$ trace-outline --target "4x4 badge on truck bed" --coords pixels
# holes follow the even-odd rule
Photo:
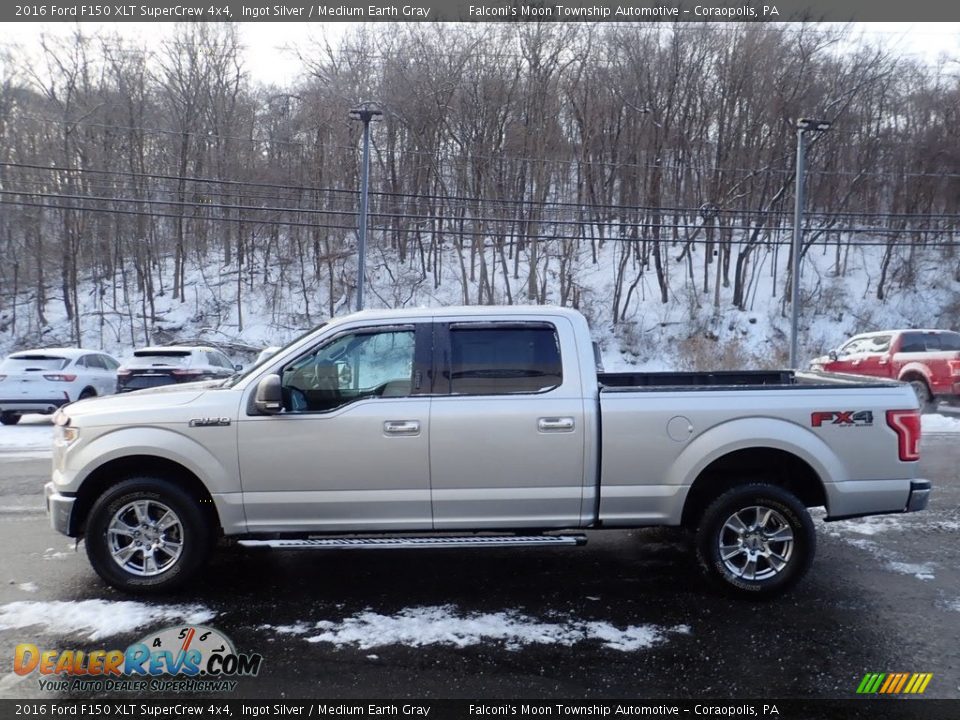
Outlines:
[[[208,418],[199,418],[189,420],[189,427],[229,426],[231,423],[230,417],[210,417]]]
[[[873,422],[873,415],[872,411],[819,411],[811,413],[811,423],[813,427],[820,427],[825,423],[843,426],[872,426]]]

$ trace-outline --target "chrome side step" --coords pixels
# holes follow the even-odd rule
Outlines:
[[[237,543],[243,547],[256,548],[301,550],[346,549],[422,549],[468,547],[543,546],[573,546],[586,544],[586,537],[582,535],[566,535],[552,536],[536,535],[534,536],[430,536],[408,537],[363,537],[249,540],[241,540]]]

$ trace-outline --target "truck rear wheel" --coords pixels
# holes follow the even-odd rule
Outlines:
[[[113,486],[97,499],[90,511],[85,532],[85,543],[88,557],[94,569],[106,582],[120,590],[132,593],[164,592],[173,590],[189,580],[207,558],[211,545],[211,533],[196,500],[178,486],[165,479],[150,477],[134,477]]]
[[[933,413],[937,408],[937,404],[930,389],[925,380],[914,378],[908,381],[917,397],[921,414]]]
[[[705,511],[697,530],[697,551],[699,560],[709,575],[726,589],[745,597],[766,598],[780,594],[800,580],[809,568],[815,553],[816,532],[808,511],[794,495],[774,485],[755,483],[733,488],[716,499]]]

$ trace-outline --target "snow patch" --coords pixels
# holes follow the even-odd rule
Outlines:
[[[193,624],[207,622],[217,614],[202,605],[149,605],[139,602],[125,601],[86,600],[82,601],[21,601],[0,605],[0,630],[19,629],[39,626],[43,632],[58,635],[84,635],[91,641],[132,631],[151,624],[181,622]]]
[[[837,536],[850,532],[862,535],[872,536],[893,530],[898,531],[903,529],[901,518],[889,516],[875,516],[857,519],[832,522],[827,527],[827,532],[831,535]]]
[[[625,652],[648,648],[666,641],[668,634],[689,634],[689,626],[660,627],[653,625],[637,625],[620,629],[607,622],[571,620],[557,623],[543,622],[515,611],[488,613],[461,613],[451,606],[430,606],[404,609],[393,615],[385,615],[370,611],[361,612],[339,622],[320,620],[311,625],[300,622],[285,626],[263,625],[259,628],[279,633],[298,635],[313,643],[330,643],[338,647],[353,646],[363,650],[390,645],[403,645],[411,647],[442,645],[462,648],[488,642],[501,642],[510,650],[517,650],[525,646],[537,644],[570,646],[583,641],[598,640],[606,647]]]
[[[914,575],[917,579],[924,580],[931,580],[935,579],[933,568],[930,563],[923,563],[917,564],[913,563],[893,562],[888,562],[887,565],[890,569],[903,574]]]
[[[22,591],[31,593],[38,592],[39,588],[36,583],[32,582],[26,582],[17,584],[17,588]]]
[[[53,433],[53,427],[48,418],[43,418],[45,424],[32,424],[26,423],[26,416],[18,426],[0,426],[0,452],[4,457],[39,458],[49,457],[52,453]]]
[[[960,433],[960,420],[955,417],[949,417],[942,414],[926,414],[921,416],[922,432],[934,434],[947,433]]]

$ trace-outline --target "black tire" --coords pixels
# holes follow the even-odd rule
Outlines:
[[[94,389],[88,387],[82,391],[77,399],[82,400],[94,397],[96,397],[97,393]]]
[[[17,413],[11,412],[4,412],[0,414],[0,424],[5,425],[16,425],[21,420],[21,415]]]
[[[915,378],[908,381],[916,395],[919,405],[920,413],[925,414],[935,412],[938,404],[925,380]]]
[[[212,532],[197,501],[181,488],[165,479],[153,477],[133,477],[111,487],[94,502],[86,523],[85,544],[88,557],[94,569],[107,583],[120,590],[137,594],[160,593],[174,590],[190,580],[205,562],[212,547]],[[164,510],[171,511],[179,524],[164,531],[157,530],[157,521],[165,517]],[[138,533],[138,539],[123,533],[108,534],[108,528],[119,527],[118,522]],[[141,510],[145,510],[150,522],[136,526],[134,503],[138,503]],[[154,560],[154,567],[150,567],[146,551],[132,547],[137,543],[152,544],[150,555]],[[120,545],[118,556],[127,558],[127,565],[122,566],[110,553]],[[176,556],[170,550],[178,541],[181,547]],[[134,567],[139,564],[144,574],[139,574]]]
[[[760,483],[753,483],[730,489],[708,506],[701,518],[696,537],[698,559],[710,577],[725,589],[741,597],[767,599],[783,593],[801,579],[809,569],[815,553],[816,533],[811,517],[805,506],[791,493],[776,486]],[[721,553],[721,545],[731,549],[725,558]],[[734,529],[738,520],[743,527],[742,535]],[[754,508],[762,508],[758,514]]]

